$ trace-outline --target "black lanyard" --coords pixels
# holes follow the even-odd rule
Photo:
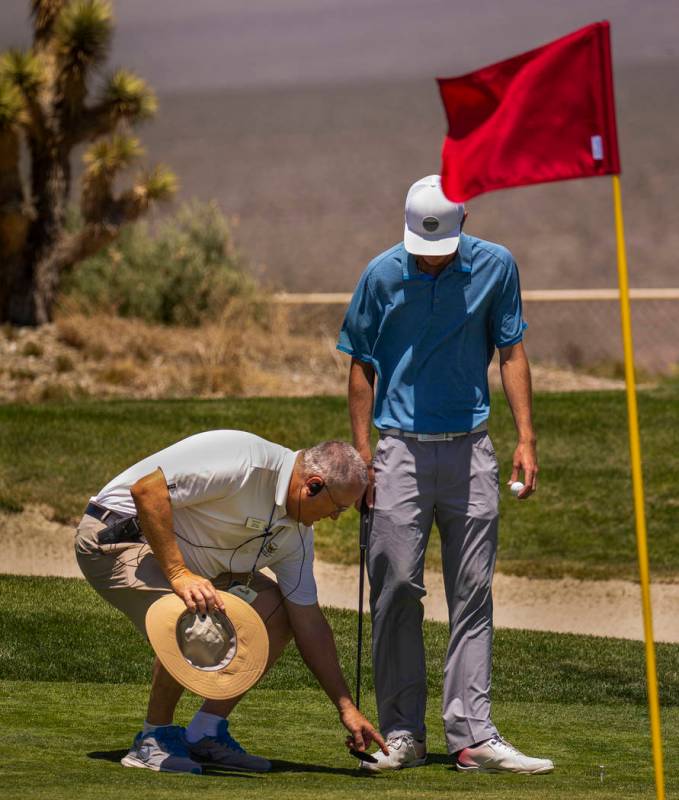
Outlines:
[[[274,502],[267,525],[266,526],[262,538],[262,542],[248,577],[245,585],[249,587],[257,569],[257,563],[267,543],[267,539],[271,531],[271,526],[276,507],[276,502],[274,499]],[[274,535],[275,536],[281,531],[277,531]]]

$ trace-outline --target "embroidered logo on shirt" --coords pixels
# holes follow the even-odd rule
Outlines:
[[[263,547],[262,552],[263,557],[270,557],[278,549],[279,545],[274,541],[270,541]]]

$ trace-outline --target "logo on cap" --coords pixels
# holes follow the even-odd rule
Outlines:
[[[425,230],[430,233],[435,232],[438,228],[440,223],[437,218],[432,216],[428,216],[423,219],[422,224]]]

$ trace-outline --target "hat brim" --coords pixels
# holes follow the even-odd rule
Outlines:
[[[174,594],[168,594],[154,602],[147,611],[145,622],[148,638],[157,656],[167,671],[183,686],[201,697],[212,699],[229,699],[239,696],[253,686],[263,674],[268,660],[269,642],[265,625],[258,613],[247,603],[234,595],[219,591],[219,595],[224,603],[225,613],[236,633],[236,651],[230,662],[220,670],[203,670],[190,664],[181,652],[177,638],[177,623],[180,617],[187,609],[183,600]]]
[[[456,232],[444,234],[423,236],[412,231],[406,225],[404,231],[404,245],[407,252],[413,255],[432,256],[452,255],[458,249],[460,237],[460,228]]]

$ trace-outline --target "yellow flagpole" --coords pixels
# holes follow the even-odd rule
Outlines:
[[[644,506],[644,494],[636,391],[627,264],[621,196],[620,179],[618,175],[613,175],[613,187],[621,316],[627,401],[631,467],[638,557],[641,589],[645,643],[648,699],[657,800],[665,800],[662,742],[651,604],[646,524]]]

